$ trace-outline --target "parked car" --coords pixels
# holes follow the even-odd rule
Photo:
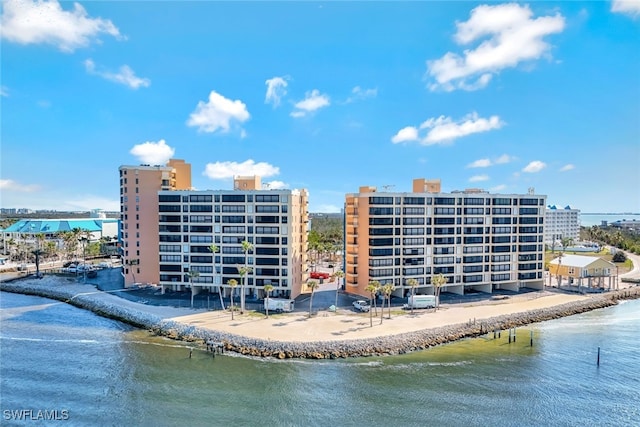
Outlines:
[[[369,312],[370,310],[370,306],[368,302],[364,300],[357,300],[352,303],[352,304],[356,310],[360,311],[361,312]]]
[[[96,270],[91,270],[87,272],[87,278],[96,278],[98,274]]]

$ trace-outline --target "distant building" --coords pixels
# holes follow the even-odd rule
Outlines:
[[[478,189],[442,194],[439,180],[415,179],[413,183],[413,192],[378,192],[375,187],[361,187],[358,193],[346,195],[345,212],[345,280],[347,292],[368,296],[366,288],[370,281],[376,280],[383,284],[392,283],[397,287],[394,296],[405,297],[411,290],[406,281],[414,278],[418,283],[416,294],[435,294],[431,282],[434,275],[443,274],[448,281],[442,291],[460,294],[479,291],[489,293],[497,289],[518,290],[523,287],[543,289],[544,255],[543,234],[546,195],[490,194]]]
[[[544,243],[551,246],[555,245],[559,246],[563,238],[569,238],[575,241],[579,240],[580,226],[580,210],[567,206],[563,208],[559,208],[554,205],[549,205],[545,211],[545,224]]]
[[[95,241],[101,238],[115,238],[118,236],[119,220],[111,218],[86,218],[84,219],[23,219],[16,222],[2,231],[5,239],[13,239],[17,241],[34,242],[37,235],[43,235],[46,240],[58,239],[61,233],[78,229],[85,232],[91,232],[91,240]]]

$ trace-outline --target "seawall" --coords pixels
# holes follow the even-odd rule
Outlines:
[[[148,329],[158,335],[191,342],[200,342],[205,343],[211,341],[222,343],[225,350],[256,357],[323,359],[403,354],[466,338],[477,337],[495,330],[503,330],[581,313],[614,305],[621,299],[640,299],[640,286],[593,296],[583,300],[564,304],[553,307],[482,319],[471,324],[465,323],[388,336],[384,336],[368,339],[360,339],[302,342],[286,342],[251,338],[180,323],[145,311],[146,306],[135,309],[101,299],[101,292],[77,292],[77,287],[49,286],[33,281],[17,280],[0,283],[0,291],[40,296],[62,301],[93,312],[99,315],[121,321],[140,328]]]

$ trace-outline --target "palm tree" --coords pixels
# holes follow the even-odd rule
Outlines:
[[[227,284],[231,289],[230,297],[231,301],[231,311],[232,321],[234,318],[234,295],[235,289],[238,285],[238,281],[234,279],[228,279]]]
[[[40,278],[40,272],[39,268],[40,262],[40,256],[44,254],[44,251],[38,248],[39,249],[36,249],[31,252],[35,257],[36,273],[36,277],[39,278]]]
[[[244,267],[238,266],[237,269],[241,279],[241,305],[240,310],[242,315],[244,312],[244,285],[246,280],[246,276],[252,271],[251,267],[247,267],[247,266]]]
[[[439,305],[439,299],[441,288],[441,287],[447,283],[447,278],[441,273],[434,276],[433,276],[432,280],[432,284],[434,287],[435,294],[436,298],[436,311]]]
[[[269,297],[270,293],[274,288],[274,286],[270,284],[266,284],[263,288],[265,293],[266,303],[265,309],[266,311],[266,316],[268,319],[269,315]]]
[[[370,281],[365,290],[370,293],[370,306],[375,303],[375,297],[380,287],[380,283],[379,282],[374,280],[375,281]],[[372,321],[373,312],[369,309],[370,315],[370,324],[371,328],[373,326]]]
[[[197,271],[191,270],[188,272],[188,276],[190,281],[191,289],[191,308],[193,308],[194,298],[195,292],[194,294],[193,279],[199,277],[200,273]]]
[[[395,285],[392,283],[386,283],[388,284],[383,285],[381,289],[384,296],[387,301],[389,320],[391,317],[390,304],[390,300],[392,292],[395,290]],[[383,300],[383,304],[381,312],[381,325],[384,311],[384,298]]]
[[[218,246],[214,244],[211,244],[208,249],[213,253],[213,273],[217,275],[217,273],[215,265],[215,254],[220,250]],[[218,287],[220,301],[222,309],[223,310],[225,309],[223,300],[221,283]]]
[[[415,297],[415,288],[419,285],[418,281],[414,278],[409,278],[406,282],[406,284],[410,287],[411,291],[411,297]],[[411,309],[411,314],[415,313],[414,312],[414,305],[412,300]]]
[[[334,273],[334,277],[335,277],[337,281],[336,286],[335,305],[336,311],[337,312],[338,297],[338,293],[340,288],[340,279],[344,277],[345,275],[343,271],[339,270],[338,270]]]
[[[242,279],[241,290],[241,314],[244,313],[245,305],[245,290],[244,288],[246,283],[245,276],[249,274],[252,270],[248,265],[248,254],[253,248],[253,244],[245,240],[241,242],[243,252],[244,252],[245,256],[245,265],[243,269],[244,273],[240,272],[240,268],[239,271]]]
[[[311,290],[310,302],[309,307],[309,318],[311,317],[312,313],[312,304],[313,296],[315,291],[319,286],[319,285],[318,281],[314,280],[308,280],[307,285]]]
[[[567,247],[571,247],[569,246],[573,245],[573,238],[566,237],[561,239],[562,252],[564,253]]]

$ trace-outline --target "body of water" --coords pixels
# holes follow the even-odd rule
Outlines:
[[[509,343],[506,331],[495,341],[492,336],[463,341],[401,356],[328,361],[264,360],[228,355],[213,357],[202,350],[185,343],[161,338],[62,303],[38,297],[0,293],[0,405],[1,425],[190,426],[208,425],[219,426],[514,426],[640,426],[640,301],[625,302],[618,306],[519,329],[516,342]],[[59,421],[37,420],[57,414]],[[600,366],[596,366],[599,346],[601,350]]]
[[[640,214],[609,214],[605,215],[599,214],[589,214],[581,213],[580,218],[581,226],[586,227],[590,227],[594,225],[599,226],[601,225],[602,221],[607,221],[609,224],[619,220],[636,221],[640,222]]]

